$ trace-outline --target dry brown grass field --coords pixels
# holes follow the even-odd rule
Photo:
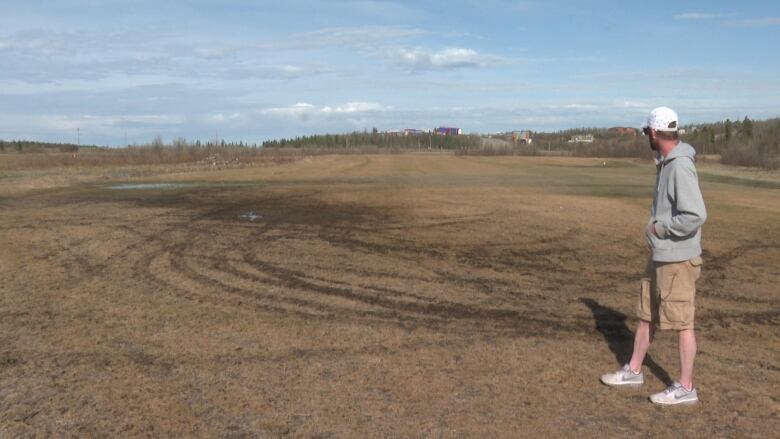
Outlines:
[[[696,379],[702,401],[698,406],[661,409],[646,398],[677,376],[676,334],[659,333],[646,364],[646,384],[642,389],[619,391],[601,385],[597,377],[620,366],[630,353],[634,304],[647,253],[642,232],[651,199],[655,167],[643,161],[536,157],[464,157],[442,154],[314,156],[283,165],[178,173],[151,166],[137,172],[95,175],[93,170],[0,170],[0,437],[564,437],[772,437],[780,428],[780,174],[702,164],[699,171],[710,218],[704,228],[705,267],[697,296],[697,326],[700,345]],[[115,190],[114,183],[171,183]]]

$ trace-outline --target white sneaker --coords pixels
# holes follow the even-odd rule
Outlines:
[[[661,405],[693,404],[697,404],[698,400],[697,390],[694,388],[689,391],[684,388],[680,383],[675,382],[665,390],[661,392],[651,395],[650,399],[653,403]]]
[[[641,386],[644,382],[643,372],[635,373],[631,370],[629,365],[625,364],[622,368],[613,373],[606,374],[601,376],[601,382],[609,386],[613,386],[617,387],[622,386],[630,386],[634,387]]]

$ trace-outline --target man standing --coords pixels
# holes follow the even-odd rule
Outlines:
[[[652,253],[642,280],[636,315],[640,319],[636,332],[631,360],[619,370],[601,377],[603,383],[610,386],[638,386],[643,384],[642,364],[656,329],[678,331],[680,378],[663,392],[651,395],[651,402],[662,405],[693,404],[699,401],[693,381],[693,369],[697,346],[694,330],[695,284],[701,272],[701,228],[707,216],[694,163],[695,149],[678,139],[678,115],[670,108],[662,107],[653,110],[642,128],[656,154],[657,176],[650,219],[644,231]]]

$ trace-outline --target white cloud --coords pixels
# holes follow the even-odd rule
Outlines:
[[[327,106],[322,108],[319,112],[326,113],[352,113],[374,111],[379,111],[385,108],[379,104],[368,102],[349,102],[342,106],[332,107]]]
[[[650,105],[644,102],[636,101],[623,101],[619,103],[619,105],[620,106],[627,108],[636,108],[641,109],[650,108]]]
[[[234,53],[242,49],[242,47],[238,45],[211,45],[209,46],[199,46],[193,48],[193,54],[199,57],[208,59],[221,58]]]
[[[150,114],[146,115],[137,115],[119,116],[117,123],[134,123],[156,125],[168,125],[172,124],[174,125],[183,123],[186,119],[182,116],[166,114]]]
[[[111,115],[107,116],[85,114],[87,115],[44,115],[37,117],[38,121],[44,128],[54,130],[71,131],[77,129],[104,132],[116,127],[137,125],[146,126],[164,126],[179,125],[185,123],[185,118],[177,115],[159,114],[123,115]]]
[[[332,68],[309,60],[325,58],[318,56],[293,55],[297,51],[323,51],[345,49],[353,51],[374,51],[391,43],[395,45],[406,39],[427,34],[424,30],[403,26],[356,26],[324,28],[307,32],[289,33],[263,39],[227,36],[216,38],[182,36],[172,32],[86,31],[60,31],[32,29],[6,34],[0,30],[0,56],[5,67],[0,69],[0,78],[39,83],[76,79],[93,80],[114,76],[161,75],[179,78],[217,78],[230,80],[253,79],[293,79],[334,72]]]
[[[222,65],[218,63],[203,66],[200,71],[190,73],[188,70],[183,70],[179,75],[193,77],[200,76],[225,79],[266,79],[270,80],[285,79],[293,79],[331,73],[335,71],[331,68],[319,65],[303,65],[291,64],[269,65],[254,65],[251,59],[248,62]]]
[[[738,27],[757,27],[780,26],[780,17],[767,17],[765,18],[751,19],[747,19],[739,20],[729,23],[730,25]]]
[[[713,13],[691,12],[693,13],[685,13],[676,15],[672,18],[675,20],[709,20],[723,17],[725,14]]]
[[[390,109],[377,103],[367,102],[349,102],[342,105],[334,106],[316,106],[312,104],[304,102],[300,102],[290,106],[282,107],[273,107],[264,109],[260,111],[261,114],[296,118],[301,120],[305,120],[314,115],[329,115],[352,114],[367,113],[381,111]]]
[[[575,104],[570,104],[564,105],[564,108],[568,109],[577,110],[590,110],[597,109],[600,107],[599,106],[592,104],[587,104],[573,103]]]
[[[401,26],[363,26],[361,27],[341,27],[327,28],[314,31],[295,34],[277,41],[258,44],[257,48],[280,49],[306,49],[333,46],[362,46],[369,43],[413,37],[424,35],[427,31]]]
[[[105,58],[111,55],[119,54],[126,56],[167,54],[171,47],[176,41],[175,35],[169,33],[153,32],[115,31],[58,31],[35,28],[30,28],[0,37],[0,50],[47,56],[87,57],[97,55],[101,58]]]
[[[243,113],[235,112],[230,113],[219,113],[213,114],[207,117],[206,120],[211,123],[215,123],[219,124],[226,123],[237,123],[244,122],[248,119]]]
[[[461,68],[486,67],[501,64],[504,60],[496,55],[481,54],[472,49],[464,48],[448,48],[437,52],[433,52],[425,49],[418,48],[412,49],[402,48],[386,52],[386,56],[401,65],[410,67],[414,70],[441,70]]]
[[[776,26],[780,25],[780,17],[766,17],[762,18],[749,18],[731,21],[726,24],[735,27],[759,27]],[[734,17],[735,14],[709,13],[696,12],[674,15],[674,20],[702,21],[707,20],[712,20],[721,18]]]
[[[27,32],[10,37],[6,37],[0,40],[0,51],[12,51],[24,53],[33,53],[48,56],[58,54],[64,51],[68,48],[68,44],[65,40],[64,34],[46,34],[38,32]]]
[[[245,41],[229,43],[213,43],[205,45],[199,45],[192,50],[192,54],[205,58],[218,58],[244,51],[275,51],[320,49],[330,47],[338,47],[357,48],[388,41],[393,41],[425,35],[429,33],[423,30],[404,26],[359,26],[355,27],[337,27],[325,28],[306,32],[294,33],[275,39],[263,41]]]
[[[292,116],[301,119],[305,119],[310,113],[316,112],[316,107],[312,104],[303,102],[301,103],[297,103],[293,105],[285,107],[274,107],[261,110],[261,114],[284,116]]]

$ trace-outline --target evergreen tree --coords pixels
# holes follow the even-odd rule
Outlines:
[[[753,122],[746,116],[742,123],[742,132],[744,136],[748,138],[752,138],[753,136]]]

